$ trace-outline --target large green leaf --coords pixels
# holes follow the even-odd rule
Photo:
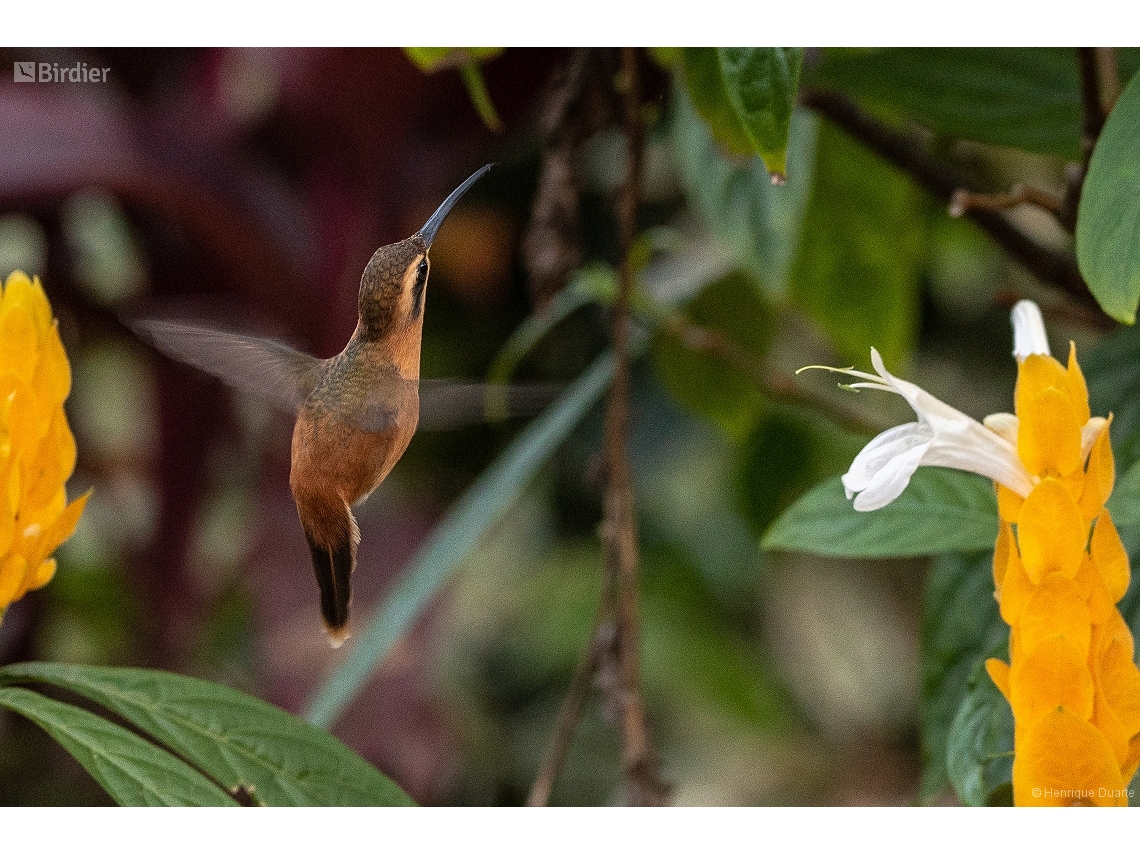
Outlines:
[[[1140,131],[1140,78],[1135,77],[1122,93],[1106,123],[1093,152],[1083,187],[1078,213],[1076,236],[1077,257],[1080,270],[1090,290],[1104,311],[1117,320],[1131,325],[1135,320],[1137,304],[1140,300]]]
[[[176,757],[127,730],[88,711],[44,696],[24,688],[6,686],[0,689],[0,705],[27,717],[41,727],[79,762],[118,804],[126,806],[236,806],[237,802],[214,783]]]
[[[1010,707],[985,670],[984,663],[978,663],[969,678],[965,696],[949,730],[946,747],[946,763],[948,776],[960,800],[968,806],[1012,805],[1013,718]]]
[[[917,470],[902,495],[887,506],[871,512],[855,511],[838,477],[825,481],[806,493],[773,524],[763,540],[763,548],[806,552],[839,557],[874,558],[930,555],[958,551],[975,551],[992,547],[997,535],[997,507],[992,483],[978,475],[935,467],[924,467]]]
[[[828,51],[817,67],[805,70],[805,84],[841,90],[883,108],[915,118],[940,134],[1079,159],[1082,115],[1081,89],[1076,51],[1070,48],[894,48],[872,51]],[[1127,78],[1137,66],[1137,51],[1118,50],[1122,80]]]
[[[878,348],[888,364],[900,361],[914,345],[919,311],[920,275],[926,254],[926,219],[919,190],[907,178],[830,124],[824,123],[819,132],[813,185],[792,279],[792,298],[828,333],[845,360],[864,361],[872,344]]]
[[[727,158],[696,111],[684,87],[675,87],[670,132],[672,147],[687,194],[711,234],[730,252],[737,265],[751,273],[769,297],[783,297],[795,253],[811,184],[811,173],[817,121],[806,111],[796,111],[791,120],[787,157],[789,180],[783,186],[772,186],[766,167],[756,158],[736,159]]]
[[[0,668],[0,683],[29,682],[47,683],[73,691],[109,709],[234,792],[245,790],[256,803],[274,806],[411,805],[411,800],[398,786],[328,733],[263,701],[224,686],[171,673],[141,669],[109,668],[43,663],[21,663]]]
[[[720,47],[716,49],[728,98],[744,131],[775,181],[786,181],[787,153],[789,129],[803,56],[803,48]]]
[[[1001,652],[1010,629],[1002,622],[995,597],[992,573],[992,551],[973,555],[951,554],[940,556],[933,562],[927,576],[924,592],[921,643],[922,672],[920,714],[923,767],[922,799],[929,802],[948,785],[947,752],[951,728],[966,698],[971,675],[986,658]]]

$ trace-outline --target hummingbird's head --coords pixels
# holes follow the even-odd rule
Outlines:
[[[359,293],[359,312],[362,331],[368,339],[377,339],[421,320],[429,268],[428,244],[418,232],[408,239],[379,248],[373,255],[363,273]]]
[[[477,171],[450,194],[418,232],[405,240],[382,247],[375,252],[364,271],[359,292],[359,311],[362,330],[367,338],[377,339],[421,321],[429,267],[428,251],[444,219],[462,196],[494,164],[488,164]]]

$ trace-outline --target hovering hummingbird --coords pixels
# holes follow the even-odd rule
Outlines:
[[[339,647],[348,636],[350,586],[360,535],[351,507],[366,498],[383,482],[406,449],[418,426],[437,427],[480,418],[490,386],[424,380],[421,399],[420,360],[424,302],[430,264],[428,251],[442,223],[462,195],[493,166],[488,163],[455,189],[416,233],[402,241],[377,249],[362,274],[358,300],[358,324],[343,351],[329,359],[318,359],[276,341],[186,323],[151,318],[133,321],[131,325],[163,352],[210,373],[240,389],[266,397],[296,415],[291,448],[290,487],[311,552],[320,593],[321,611],[331,646]],[[536,404],[536,392],[524,388],[511,390],[511,404],[516,407]]]

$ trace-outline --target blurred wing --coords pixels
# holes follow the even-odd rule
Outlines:
[[[138,334],[165,354],[213,375],[236,388],[264,398],[291,413],[295,412],[312,391],[324,368],[325,362],[273,340],[172,321],[144,318],[128,322]]]
[[[446,430],[476,423],[500,421],[513,417],[533,415],[550,403],[562,388],[562,384],[545,383],[508,385],[460,382],[447,380],[430,379],[420,381],[420,403],[419,430]]]
[[[391,371],[375,373],[364,379],[358,378],[355,395],[350,389],[343,399],[344,406],[341,410],[343,416],[352,420],[366,432],[380,432],[396,427],[399,414],[414,412],[417,405],[417,381],[404,378],[393,368]],[[354,400],[361,400],[360,408],[353,411],[349,410]],[[360,392],[360,384],[366,387]]]

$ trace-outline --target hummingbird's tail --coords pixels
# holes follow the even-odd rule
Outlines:
[[[316,579],[320,590],[321,611],[330,645],[338,649],[349,636],[348,625],[351,594],[351,575],[356,563],[357,545],[360,539],[357,523],[348,505],[342,501],[339,513],[333,513],[331,508],[322,508],[325,512],[316,517],[302,515],[302,523],[311,552]]]

